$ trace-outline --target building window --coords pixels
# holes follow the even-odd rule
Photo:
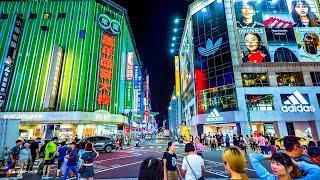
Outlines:
[[[36,19],[37,18],[37,14],[35,13],[30,13],[29,18],[30,19]]]
[[[320,107],[320,94],[316,94],[317,99],[319,107]]]
[[[41,30],[44,31],[48,31],[49,30],[48,26],[41,26]]]
[[[251,111],[270,111],[274,110],[273,95],[271,94],[266,94],[264,95],[246,95],[246,102],[247,108]]]
[[[66,18],[66,13],[58,13],[58,18]]]
[[[80,30],[80,35],[79,33],[80,37],[81,38],[85,38],[86,32],[85,30]]]
[[[278,72],[280,73],[276,73],[277,80],[278,86],[304,86],[304,84],[302,72]]]
[[[310,72],[312,81],[313,82],[313,86],[320,86],[320,72]]]
[[[242,73],[242,78],[243,86],[246,87],[258,87],[269,86],[268,78],[268,74],[266,73]]]
[[[45,20],[50,19],[51,15],[51,13],[45,13],[43,17],[45,18],[43,19],[47,19]]]
[[[7,19],[8,18],[8,14],[1,13],[0,15],[0,19]]]

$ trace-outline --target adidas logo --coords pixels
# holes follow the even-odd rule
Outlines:
[[[214,45],[213,44],[212,40],[209,38],[207,41],[205,49],[204,47],[198,47],[198,49],[199,53],[203,56],[204,56],[208,57],[206,56],[214,55],[214,53],[218,50],[222,43],[222,37],[220,38],[216,41]]]
[[[315,107],[308,104],[310,103],[301,95],[301,93],[296,90],[296,92],[295,90],[291,96],[288,96],[288,100],[282,103],[284,104],[281,108],[282,112],[315,112]]]
[[[223,121],[224,119],[223,118],[215,108],[208,116],[207,119],[207,121]]]

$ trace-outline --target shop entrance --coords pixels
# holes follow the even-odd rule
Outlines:
[[[217,124],[207,125],[203,125],[203,130],[206,135],[208,135],[210,131],[210,135],[213,135],[221,133],[225,136],[227,133],[230,136],[236,134],[237,134],[237,127],[235,123],[232,123],[228,124]]]

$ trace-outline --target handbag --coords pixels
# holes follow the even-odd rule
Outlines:
[[[187,163],[190,168],[192,172],[192,173],[197,180],[205,180],[203,176],[202,176],[198,178],[197,177],[192,168],[191,165],[190,165],[188,160],[186,156],[186,159]]]

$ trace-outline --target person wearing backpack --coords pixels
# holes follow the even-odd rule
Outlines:
[[[195,154],[195,148],[193,144],[189,143],[187,143],[185,147],[185,151],[188,155],[185,157],[184,158],[182,164],[182,174],[185,174],[185,180],[203,180],[202,173],[203,172],[205,168],[204,165],[204,161],[199,155]]]
[[[47,143],[46,147],[45,148],[45,155],[44,160],[43,174],[42,179],[51,179],[50,174],[52,167],[53,166],[55,162],[55,158],[57,154],[57,145],[58,139],[57,137],[53,137],[51,141]]]

